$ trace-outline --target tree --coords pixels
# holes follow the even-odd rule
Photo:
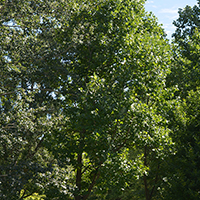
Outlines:
[[[174,48],[174,54],[175,64],[173,68],[173,72],[169,78],[169,82],[175,84],[173,85],[178,85],[181,95],[185,97],[187,95],[187,91],[191,90],[195,90],[195,88],[199,86],[199,44],[198,46],[199,40],[199,21],[198,19],[200,11],[199,5],[200,3],[198,0],[198,4],[193,7],[187,6],[183,9],[179,9],[179,18],[173,23],[176,27],[176,31],[173,35],[174,41],[173,40]]]
[[[76,188],[74,193],[75,199],[86,199],[98,181],[103,182],[101,179],[106,174],[107,166],[117,165],[116,161],[110,164],[110,160],[117,161],[116,157],[121,150],[135,141],[135,134],[141,131],[140,135],[146,135],[149,130],[147,127],[146,133],[143,129],[146,123],[150,125],[150,120],[146,122],[147,115],[144,110],[149,108],[154,116],[154,106],[161,106],[163,102],[162,98],[166,75],[169,71],[169,63],[170,55],[167,43],[164,38],[164,33],[152,16],[147,16],[142,8],[142,4],[129,1],[124,2],[118,1],[91,3],[92,2],[85,3],[80,9],[79,4],[74,4],[71,17],[68,22],[69,25],[61,31],[57,30],[59,40],[63,45],[63,49],[71,47],[63,58],[70,74],[69,78],[64,83],[62,91],[63,98],[62,108],[58,114],[61,118],[60,122],[55,126],[54,134],[50,135],[50,139],[47,137],[46,145],[50,151],[54,152],[55,157],[60,161],[61,166],[72,164],[75,174],[75,182]],[[168,130],[163,130],[158,137],[161,139],[162,134],[167,135]],[[141,105],[143,105],[140,111],[137,114],[134,109]],[[159,147],[154,144],[152,147],[160,150]],[[159,116],[160,110],[155,111]],[[112,173],[108,177],[115,177]],[[73,94],[68,92],[73,90]],[[134,105],[132,110],[130,105]],[[159,117],[155,116],[157,121]],[[118,188],[122,187],[118,184]]]
[[[169,86],[176,86],[177,90],[174,97],[174,105],[170,111],[171,122],[170,123],[171,130],[173,130],[171,135],[176,147],[176,154],[169,160],[168,165],[169,174],[171,173],[168,180],[168,184],[165,189],[165,198],[170,199],[199,199],[199,163],[198,159],[199,151],[199,110],[199,19],[200,3],[198,0],[198,5],[191,7],[187,6],[183,9],[179,9],[179,18],[173,23],[177,28],[173,35],[174,39],[173,43],[174,47],[174,59],[172,73],[168,80]]]
[[[186,198],[195,199],[199,199],[199,155],[199,106],[199,91],[198,87],[196,91],[188,91],[188,95],[185,100],[174,101],[174,106],[170,106],[171,118],[173,121],[170,122],[170,126],[172,131],[171,135],[173,140],[175,144],[175,154],[169,157],[166,163],[166,174],[167,182],[163,186],[163,199],[188,199]]]
[[[42,13],[40,9],[39,0],[34,3],[23,1],[1,1],[0,10],[1,20],[0,24],[1,34],[0,33],[1,42],[0,63],[1,61],[0,96],[1,127],[0,142],[1,155],[0,174],[0,191],[1,199],[22,199],[27,197],[36,192],[42,193],[42,182],[40,174],[51,169],[47,164],[53,162],[46,149],[41,148],[44,137],[51,127],[51,123],[47,115],[51,111],[52,107],[50,89],[44,92],[42,83],[41,74],[35,72],[39,69],[37,63],[44,62],[39,60],[40,56],[39,52],[45,56],[42,40],[39,46],[35,37],[40,28],[36,25],[41,25],[37,12]],[[44,100],[45,96],[50,98],[47,106]],[[33,12],[33,15],[30,16],[27,12]],[[30,20],[31,16],[36,18]]]
[[[170,49],[164,33],[153,16],[146,13],[143,6],[144,1],[119,0],[111,1],[18,1],[4,1],[1,6],[2,49],[1,60],[3,66],[1,96],[2,105],[10,112],[21,113],[15,117],[18,124],[25,119],[25,124],[30,122],[33,127],[35,138],[36,156],[43,156],[30,161],[35,164],[40,163],[45,171],[32,169],[35,177],[41,178],[41,186],[46,185],[41,192],[45,193],[47,199],[88,199],[96,185],[109,191],[111,187],[106,178],[113,178],[112,182],[122,195],[121,189],[131,180],[127,180],[127,174],[135,170],[134,163],[130,161],[130,170],[123,169],[123,162],[129,158],[123,158],[124,152],[133,146],[140,149],[139,154],[144,161],[136,174],[140,173],[144,180],[146,195],[146,199],[151,199],[157,185],[147,186],[147,177],[151,168],[154,172],[154,163],[147,165],[147,152],[154,159],[156,167],[165,154],[161,147],[170,141],[168,134],[169,130],[164,128],[165,124],[165,113],[160,109],[166,101],[165,79],[170,70]],[[33,187],[25,190],[32,177],[24,176],[27,182],[19,186],[12,195],[20,193],[22,189],[29,195],[34,192],[40,193]],[[32,141],[22,137],[22,141],[28,143],[25,147],[19,145],[18,152],[26,150]],[[68,170],[72,173],[70,177],[62,175]],[[30,119],[20,116],[31,112]],[[118,170],[125,173],[125,175],[116,173]],[[2,108],[2,114],[8,111]],[[8,190],[2,193],[8,196]],[[23,133],[28,136],[28,129]],[[36,181],[30,186],[38,185]],[[11,176],[12,180],[16,180],[15,176]],[[27,157],[19,157],[23,160]],[[9,107],[3,105],[8,103]],[[20,135],[16,137],[20,140]]]
[[[44,112],[45,108],[40,108],[34,109],[29,107],[31,101],[32,101],[31,97],[26,97],[27,94],[22,91],[18,91],[12,99],[11,95],[2,97],[0,110],[1,114],[0,121],[1,125],[0,132],[0,151],[1,149],[0,158],[1,158],[0,165],[0,178],[1,182],[0,189],[1,193],[0,194],[1,199],[21,199],[25,198],[29,196],[33,193],[42,191],[42,182],[41,178],[39,174],[49,170],[49,167],[45,164],[48,160],[48,152],[44,149],[40,149],[44,134],[49,131],[51,126],[49,120],[46,119],[46,117],[41,117],[39,113]]]

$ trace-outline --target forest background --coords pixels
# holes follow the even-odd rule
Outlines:
[[[146,12],[144,6],[146,0],[75,0],[38,0],[34,1],[18,0],[1,0],[0,7],[0,143],[0,199],[5,200],[45,200],[68,199],[83,200],[90,199],[125,200],[129,199],[146,200],[162,199],[173,200],[200,199],[200,80],[200,36],[199,32],[200,24],[200,1],[193,7],[187,6],[179,11],[179,17],[174,23],[176,28],[171,44],[154,14]]]
[[[145,10],[149,12],[153,12],[153,13],[158,19],[159,24],[162,24],[162,26],[164,29],[167,35],[167,38],[171,40],[171,35],[175,32],[176,28],[173,24],[173,20],[174,22],[178,17],[179,16],[178,12],[180,8],[183,8],[187,6],[188,5],[193,7],[194,5],[198,5],[196,0],[175,0],[177,1],[170,0],[166,1],[152,0],[147,0],[145,3]]]

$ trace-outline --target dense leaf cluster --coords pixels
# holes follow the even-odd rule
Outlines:
[[[116,200],[139,199],[153,200],[158,199],[199,199],[199,179],[200,175],[199,164],[199,111],[200,107],[199,78],[199,6],[189,7],[179,11],[179,19],[174,23],[177,28],[174,34],[174,40],[170,45],[163,30],[153,15],[146,12],[144,8],[145,0],[85,0],[38,0],[32,1],[20,0],[5,0],[0,2],[0,159],[0,200],[33,199],[60,199],[90,200],[101,199]]]

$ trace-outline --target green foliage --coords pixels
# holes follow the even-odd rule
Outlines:
[[[30,103],[32,102],[32,98],[30,94],[26,94],[23,90],[17,93],[12,99],[10,94],[9,99],[4,96],[1,100],[1,109],[0,107],[1,115],[0,120],[1,124],[0,133],[0,148],[1,152],[0,155],[1,159],[0,164],[0,175],[1,183],[0,187],[1,195],[1,199],[14,199],[19,198],[21,189],[28,190],[29,194],[37,190],[41,190],[42,188],[41,181],[38,174],[49,169],[43,161],[47,155],[45,151],[43,150],[39,152],[40,156],[38,154],[39,148],[41,145],[43,139],[42,139],[46,132],[48,132],[51,126],[51,122],[44,117],[38,118],[39,113],[44,112],[45,108],[40,108],[34,109],[29,107]]]
[[[200,42],[199,31],[200,25],[198,20],[200,13],[199,3],[193,7],[187,6],[183,9],[179,9],[179,18],[173,23],[176,27],[176,31],[173,35],[174,39],[173,43],[174,45],[174,56],[175,64],[174,62],[173,72],[169,78],[169,82],[174,85],[178,85],[181,95],[185,98],[188,90],[194,90],[200,85],[199,78],[200,75],[199,70],[199,40]]]
[[[183,9],[179,9],[179,18],[173,23],[177,28],[174,34],[173,48],[174,52],[174,59],[172,73],[168,78],[168,84],[177,88],[174,98],[174,106],[171,106],[169,116],[171,118],[170,127],[172,131],[171,135],[174,142],[175,142],[176,154],[170,158],[167,165],[169,170],[166,170],[168,177],[168,183],[162,188],[165,188],[163,193],[165,198],[170,199],[199,199],[199,146],[199,101],[199,76],[200,78],[199,69],[199,19],[200,9],[199,7],[200,3],[198,0],[198,5],[191,7],[187,6]]]
[[[0,110],[1,114],[0,141],[0,194],[1,199],[22,199],[33,198],[33,194],[44,195],[43,199],[118,199],[130,199],[132,194],[136,199],[159,199],[161,194],[158,190],[166,179],[164,171],[164,166],[169,156],[174,154],[174,144],[171,139],[168,115],[168,108],[172,105],[169,96],[172,90],[166,87],[166,78],[170,73],[172,54],[163,30],[154,16],[145,12],[143,0],[136,1],[130,0],[70,1],[51,1],[47,0],[25,1],[2,1],[0,5],[0,13],[1,17],[0,26],[0,69]],[[193,36],[191,45],[196,53],[197,43],[199,37],[197,31]],[[176,122],[182,123],[182,118]]]
[[[23,199],[27,200],[44,200],[45,195],[40,195],[37,193],[35,193],[30,196]],[[21,197],[23,194],[24,190],[21,191]]]
[[[172,136],[174,143],[175,141],[176,154],[169,159],[167,164],[166,177],[168,173],[168,184],[162,188],[165,188],[164,193],[165,198],[170,199],[188,199],[186,198],[195,199],[199,199],[199,152],[199,105],[200,101],[199,96],[199,88],[195,91],[189,91],[186,99],[175,104],[174,110],[173,125],[173,131]]]

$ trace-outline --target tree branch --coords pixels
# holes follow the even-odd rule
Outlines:
[[[127,137],[130,131],[130,127],[126,134],[126,138],[122,144],[120,145],[115,149],[113,149],[113,151],[114,153],[118,151],[123,147],[124,147],[124,146],[126,143],[128,139],[128,137]]]
[[[146,175],[144,173],[144,180],[145,194],[146,200],[150,200],[149,196],[149,192],[148,187]],[[144,149],[144,164],[147,168],[147,146],[145,146]]]
[[[158,174],[160,166],[160,164],[158,164],[157,172],[156,175],[154,185],[151,191],[149,199],[150,198],[151,199],[153,195],[153,193],[155,189],[156,184],[158,180]]]
[[[32,158],[37,152],[39,148],[44,140],[45,136],[43,136],[43,137],[38,143],[33,152],[26,157],[28,158]]]
[[[83,200],[86,200],[89,196],[92,190],[92,189],[94,186],[100,175],[99,168],[98,166],[96,169],[96,170],[95,174],[94,174],[92,182],[89,187],[88,190],[87,194],[83,197]]]

